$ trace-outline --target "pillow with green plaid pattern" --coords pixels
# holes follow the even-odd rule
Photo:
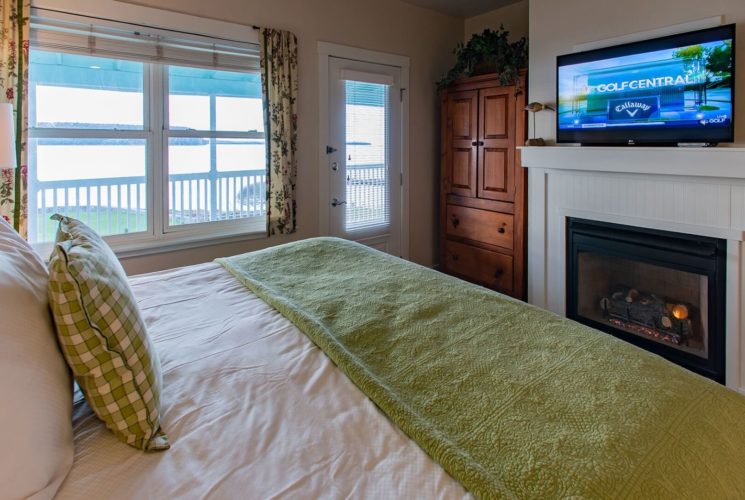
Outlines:
[[[120,440],[134,447],[148,451],[169,448],[168,439],[160,427],[160,395],[162,380],[159,360],[150,340],[124,271],[111,249],[95,231],[80,221],[55,214],[52,219],[60,221],[57,236],[49,264],[49,299],[62,351],[88,403],[97,415]]]

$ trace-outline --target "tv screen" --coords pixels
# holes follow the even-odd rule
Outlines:
[[[557,60],[557,141],[588,144],[652,144],[733,142],[735,24],[595,50],[559,56]]]

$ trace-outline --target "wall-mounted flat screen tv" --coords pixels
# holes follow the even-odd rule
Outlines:
[[[561,56],[557,57],[557,142],[564,143],[627,145],[732,142],[734,138],[735,24]]]

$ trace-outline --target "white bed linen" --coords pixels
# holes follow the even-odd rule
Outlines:
[[[463,498],[469,496],[462,487],[391,422],[377,408],[300,330],[248,290],[218,264],[206,264],[134,277],[131,282],[162,363],[164,383],[162,398],[163,426],[172,444],[170,451],[145,454],[118,441],[83,403],[75,406],[75,456],[73,468],[59,491],[59,498],[374,498]]]

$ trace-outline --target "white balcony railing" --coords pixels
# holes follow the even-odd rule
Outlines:
[[[58,213],[81,219],[102,235],[122,234],[146,231],[148,222],[146,180],[144,176],[48,181],[31,182],[29,197],[29,233],[31,241],[35,243],[54,241],[57,225],[49,216]],[[168,213],[170,226],[266,216],[266,172],[262,170],[228,171],[170,175],[168,186]],[[385,223],[388,217],[387,170],[383,164],[368,165],[348,165],[346,187],[348,199],[346,221],[349,228]]]
[[[123,234],[147,230],[147,199],[146,180],[143,176],[52,181],[38,181],[31,183],[29,197],[29,234],[33,242],[44,242],[53,241],[57,224],[48,218],[58,212],[76,218],[85,222],[102,235]],[[266,215],[266,177],[264,169],[249,171],[215,172],[170,175],[168,186],[168,206],[169,224],[178,225],[246,218]]]

